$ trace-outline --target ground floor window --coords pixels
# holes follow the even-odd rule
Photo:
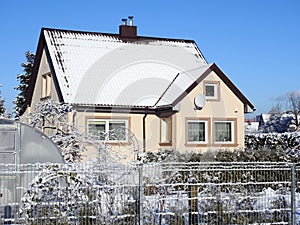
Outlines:
[[[99,139],[102,140],[108,139],[110,141],[127,141],[128,120],[126,119],[89,119],[87,120],[88,126],[88,134],[99,136]]]
[[[222,143],[226,143],[230,144],[235,142],[235,127],[236,125],[234,120],[215,120],[214,123],[214,142],[217,144]]]
[[[172,118],[170,117],[168,118],[164,118],[160,120],[160,144],[164,144],[167,145],[167,144],[171,145],[172,141]]]
[[[187,121],[187,143],[190,144],[196,144],[207,143],[208,141],[208,122],[207,120],[189,119]]]

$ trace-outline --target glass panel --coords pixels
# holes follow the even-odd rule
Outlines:
[[[15,154],[7,152],[8,153],[2,153],[4,152],[0,153],[0,163],[3,164],[1,163],[10,164],[14,164],[15,162]]]
[[[191,121],[189,122],[188,123],[188,142],[204,142],[205,140],[205,122],[197,121]]]
[[[42,97],[41,95],[42,98],[46,97],[46,83],[47,85],[46,81],[46,77],[44,76],[42,76]]]
[[[50,96],[51,94],[51,77],[52,76],[48,75],[46,77],[46,92],[47,96]]]
[[[126,139],[126,132],[127,134],[125,127],[126,129],[126,122],[124,121],[109,121],[109,131],[113,131],[112,135],[110,135],[109,140],[121,140],[125,141]]]
[[[232,129],[231,122],[216,122],[215,125],[215,141],[218,142],[231,142],[232,140]]]
[[[0,140],[1,138],[0,146],[0,150],[15,150],[15,131],[2,131],[4,130],[0,131]]]
[[[205,92],[206,96],[213,97],[215,97],[215,85],[205,85]]]
[[[100,136],[100,140],[104,140],[105,126],[106,122],[104,121],[89,121],[88,126],[88,133],[94,135],[98,135]]]

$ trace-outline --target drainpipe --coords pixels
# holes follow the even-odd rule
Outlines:
[[[146,126],[145,122],[146,124],[146,118],[148,114],[148,107],[146,107],[144,116],[143,117],[143,152],[146,152],[146,131],[145,124]]]
[[[76,112],[74,109],[72,117],[72,124],[75,128],[76,124],[75,125],[76,117]]]

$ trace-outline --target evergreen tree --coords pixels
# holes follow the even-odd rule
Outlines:
[[[23,73],[17,75],[17,80],[19,81],[20,85],[14,88],[19,91],[18,95],[13,103],[15,104],[14,113],[17,115],[15,116],[19,116],[20,112],[24,106],[26,98],[26,94],[29,82],[30,77],[32,73],[35,55],[29,51],[27,51],[26,50],[25,55],[27,61],[25,63],[21,63],[21,65],[23,68]]]
[[[2,116],[6,113],[6,109],[4,105],[5,100],[3,99],[1,93],[1,89],[0,91],[0,116]],[[0,88],[2,86],[0,83]]]

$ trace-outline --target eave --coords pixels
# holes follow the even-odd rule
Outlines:
[[[99,112],[104,113],[115,113],[136,114],[140,114],[155,115],[160,118],[163,118],[171,116],[178,112],[178,110],[174,109],[174,107],[169,105],[165,106],[156,107],[146,106],[124,106],[118,105],[119,106],[108,105],[94,105],[78,104],[80,105],[73,104],[74,109],[78,112],[91,112],[95,113]]]

